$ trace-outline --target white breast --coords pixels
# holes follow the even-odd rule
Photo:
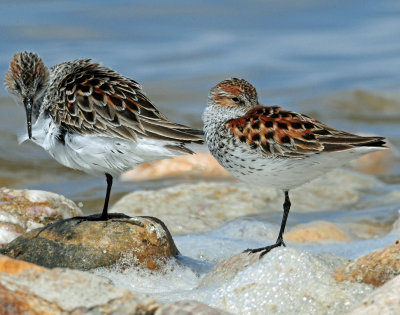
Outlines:
[[[49,116],[42,114],[35,123],[32,129],[32,140],[38,145],[42,147],[55,159],[61,164],[74,169],[80,170],[89,174],[102,176],[106,173],[116,176],[142,163],[170,157],[177,155],[177,152],[165,148],[164,145],[169,143],[146,138],[138,138],[138,142],[104,136],[92,135],[82,135],[75,133],[66,133],[63,142],[59,140],[60,129]],[[27,135],[24,135],[20,140],[27,140]]]
[[[289,190],[306,183],[354,159],[366,154],[385,149],[386,148],[368,147],[359,147],[347,150],[336,152],[313,154],[300,158],[281,157],[276,155],[268,155],[262,152],[261,148],[252,149],[246,144],[239,142],[233,137],[221,133],[227,132],[221,129],[213,135],[207,134],[209,136],[208,143],[210,151],[220,164],[239,179],[249,184],[261,187],[268,186],[284,190]]]

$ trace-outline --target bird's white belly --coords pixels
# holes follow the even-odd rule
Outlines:
[[[306,183],[362,155],[380,150],[383,148],[361,147],[338,152],[315,154],[300,158],[287,158],[267,156],[258,150],[251,150],[244,148],[238,143],[235,149],[227,149],[217,152],[214,150],[210,150],[218,161],[223,166],[237,178],[251,185],[259,186],[269,186],[284,190],[289,190]]]
[[[114,138],[95,135],[82,135],[75,133],[65,133],[63,141],[60,141],[60,132],[59,128],[49,116],[45,118],[39,118],[33,127],[32,132],[32,140],[37,144],[42,147],[55,159],[61,164],[74,169],[80,170],[89,174],[101,176],[107,173],[113,176],[118,176],[122,173],[142,163],[170,157],[178,154],[167,149],[158,141],[139,137],[137,142]]]

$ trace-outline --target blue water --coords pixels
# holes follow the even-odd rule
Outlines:
[[[142,83],[147,94],[172,120],[201,127],[201,116],[209,88],[227,77],[236,76],[245,78],[258,88],[261,103],[270,104],[281,104],[291,109],[310,113],[336,127],[355,132],[369,132],[387,136],[395,144],[400,145],[400,105],[392,104],[391,108],[365,108],[366,117],[357,120],[351,115],[364,112],[362,107],[333,106],[316,102],[309,107],[304,102],[357,89],[369,91],[398,93],[400,85],[400,1],[323,1],[319,0],[299,1],[141,1],[48,1],[21,1],[0,1],[0,75],[5,73],[12,55],[17,51],[28,50],[38,52],[48,66],[67,60],[90,57]],[[97,190],[100,201],[104,192],[104,180],[69,171],[53,162],[41,149],[29,145],[17,146],[14,133],[24,128],[24,112],[11,105],[0,106],[1,160],[0,179],[4,185],[53,190],[79,200]],[[117,182],[115,191],[125,192],[133,187],[121,187]],[[0,96],[8,97],[4,87],[0,85]],[[25,177],[23,181],[16,180],[15,176]],[[61,179],[56,170],[64,175]]]
[[[243,76],[260,89],[273,93],[272,100],[297,100],[299,96],[308,97],[339,90],[356,88],[396,89],[400,84],[400,2],[393,1],[191,1],[102,1],[1,1],[0,6],[0,31],[2,38],[0,45],[0,74],[5,72],[12,54],[21,50],[32,50],[38,52],[49,66],[68,59],[90,57],[146,84],[153,82],[175,82],[174,91],[178,94],[182,88],[187,93],[194,91],[203,94],[203,101],[210,86],[229,76]],[[5,91],[2,87],[0,93],[4,95]]]

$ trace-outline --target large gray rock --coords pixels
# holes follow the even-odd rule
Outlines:
[[[236,217],[257,214],[263,214],[273,211],[282,211],[283,193],[269,187],[254,188],[238,183],[229,182],[227,183],[211,183],[185,184],[158,190],[142,191],[134,192],[123,197],[112,207],[112,211],[125,213],[131,216],[140,215],[151,215],[160,218],[169,228],[173,235],[179,235],[193,233],[199,233],[211,230]],[[307,212],[329,210],[347,206],[359,201],[363,194],[360,190],[380,184],[374,177],[343,169],[336,169],[325,176],[291,191],[292,208],[297,212]]]
[[[158,219],[151,217],[127,217],[123,215],[112,214],[114,218],[107,221],[91,221],[74,218],[57,222],[44,228],[35,229],[19,237],[10,243],[5,245],[0,251],[4,255],[33,263],[50,268],[63,267],[85,270],[112,265],[122,258],[130,258],[131,263],[138,264],[152,270],[160,268],[163,259],[177,255],[178,251],[166,226]]]

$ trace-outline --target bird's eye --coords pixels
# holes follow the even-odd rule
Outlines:
[[[239,98],[235,97],[231,99],[233,100],[231,101],[238,102],[239,102]]]

